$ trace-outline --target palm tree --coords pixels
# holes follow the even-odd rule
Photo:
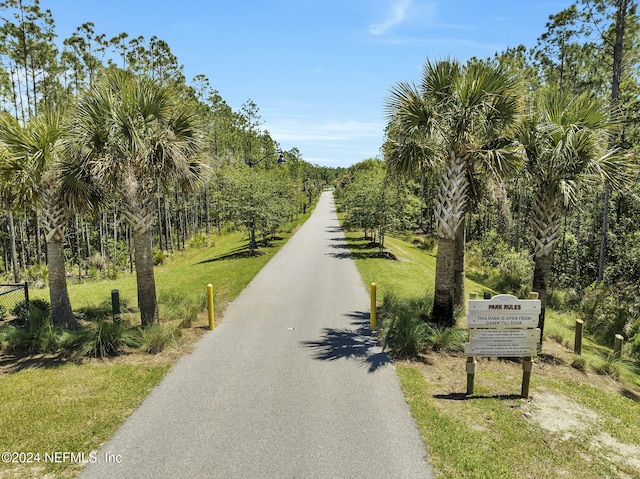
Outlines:
[[[72,167],[62,153],[63,137],[66,128],[61,110],[47,109],[39,115],[30,119],[24,126],[7,113],[0,118],[0,145],[3,151],[0,171],[4,185],[10,185],[4,188],[5,197],[12,200],[12,208],[19,204],[41,207],[43,214],[43,222],[47,243],[47,259],[52,319],[56,325],[68,328],[77,324],[73,314],[67,290],[64,249],[63,243],[68,219],[73,212],[79,212],[91,207],[99,196],[99,192],[79,170]]]
[[[469,202],[477,188],[478,173],[487,170],[499,178],[512,157],[509,153],[507,134],[520,114],[520,98],[515,80],[500,67],[492,63],[473,61],[463,65],[451,59],[434,63],[427,61],[423,69],[422,80],[419,86],[403,82],[394,87],[386,104],[390,122],[390,142],[387,146],[387,159],[391,168],[400,171],[436,169],[439,173],[439,188],[434,207],[438,239],[438,251],[436,265],[436,279],[432,317],[438,323],[449,326],[454,325],[454,305],[464,302],[464,268],[465,218]]]
[[[530,114],[520,123],[516,136],[523,149],[528,173],[534,185],[534,195],[531,222],[533,236],[534,266],[533,291],[537,291],[542,304],[538,328],[544,330],[548,278],[555,245],[558,239],[562,216],[568,208],[577,206],[580,191],[599,182],[605,182],[615,188],[621,188],[637,165],[612,150],[607,150],[610,124],[606,106],[591,93],[586,93],[576,96],[560,90],[556,85],[542,87],[532,106]]]
[[[132,231],[139,308],[143,327],[158,322],[158,310],[153,266],[151,230],[156,218],[156,196],[160,187],[175,184],[183,186],[193,185],[199,177],[200,163],[197,158],[201,144],[201,131],[193,111],[181,104],[175,91],[147,77],[140,77],[112,68],[80,99],[74,119],[74,125],[71,134],[76,144],[76,157],[101,181],[115,192],[120,200],[122,212]]]

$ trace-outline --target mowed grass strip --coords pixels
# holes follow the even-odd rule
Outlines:
[[[426,445],[437,478],[483,479],[488,478],[504,479],[578,477],[588,479],[637,477],[638,469],[636,455],[640,450],[638,434],[640,423],[637,413],[637,403],[627,398],[577,382],[559,381],[547,378],[535,378],[537,385],[532,401],[517,398],[517,394],[504,396],[496,393],[500,382],[505,383],[504,377],[491,382],[491,373],[480,375],[484,384],[480,393],[465,399],[462,394],[441,395],[439,385],[429,383],[417,366],[403,364],[396,367],[401,386]],[[537,407],[536,395],[564,398],[577,408],[585,407],[590,416],[575,416],[583,421],[570,429],[555,428],[552,424],[542,427],[534,416],[539,415],[538,421],[564,421],[572,412],[556,411],[558,417],[549,419],[548,411],[543,414]],[[519,380],[515,374],[508,385],[514,393],[518,391]],[[460,363],[460,374],[464,374],[463,359]]]
[[[98,449],[105,440],[112,435],[127,416],[139,405],[149,392],[164,376],[170,365],[86,365],[66,364],[61,366],[26,370],[0,377],[0,447],[2,453],[28,453],[39,454],[39,461],[24,464],[0,461],[0,478],[40,478],[52,473],[52,477],[73,477],[83,465],[71,462],[58,463],[45,461],[45,454],[59,452],[84,453],[88,460],[90,452]]]
[[[417,245],[389,236],[385,237],[385,248],[395,256],[396,260],[374,257],[379,248],[372,245],[368,239],[363,238],[362,232],[344,232],[358,271],[368,289],[371,283],[376,283],[378,300],[381,302],[387,292],[393,292],[398,298],[411,298],[433,296],[436,259],[435,253],[421,248]],[[491,289],[477,282],[467,279],[464,286],[469,291],[491,291]]]

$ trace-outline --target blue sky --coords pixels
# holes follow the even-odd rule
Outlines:
[[[62,41],[84,22],[94,22],[96,33],[105,33],[108,38],[125,31],[132,38],[142,35],[147,39],[154,35],[165,40],[183,65],[188,80],[199,74],[207,75],[212,86],[235,111],[249,98],[258,105],[265,130],[286,150],[297,147],[306,161],[328,166],[348,166],[364,159],[378,156],[384,137],[385,117],[382,104],[397,81],[418,81],[425,59],[436,60],[451,57],[464,61],[473,56],[484,58],[521,43],[531,48],[543,32],[548,16],[571,5],[571,0],[272,0],[268,1],[250,0],[104,0],[41,0],[41,7],[52,9],[58,35]]]

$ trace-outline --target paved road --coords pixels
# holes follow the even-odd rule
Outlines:
[[[191,355],[183,358],[98,453],[101,463],[89,464],[80,477],[85,478],[225,478],[415,478],[433,477],[421,439],[401,393],[392,362],[371,337],[368,324],[368,297],[351,257],[334,211],[332,193],[324,193],[313,215],[227,309],[223,324],[203,337]],[[122,459],[120,463],[105,463],[106,454]]]

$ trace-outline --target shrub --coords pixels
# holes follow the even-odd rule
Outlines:
[[[434,351],[439,351],[460,352],[464,351],[464,345],[468,338],[468,334],[466,330],[457,328],[444,327],[436,325],[430,325],[427,340],[427,345],[431,347]]]
[[[388,347],[397,355],[401,357],[408,357],[415,356],[426,348],[431,329],[428,324],[415,317],[404,315],[399,316],[394,316],[383,324],[381,337],[383,342],[383,348]]]
[[[164,251],[159,248],[155,247],[152,250],[152,254],[153,262],[154,266],[162,265],[163,264],[166,257],[166,255]]]
[[[64,347],[85,356],[96,357],[106,357],[119,354],[129,347],[138,347],[141,343],[140,334],[138,328],[132,327],[125,321],[119,321],[115,322],[102,320],[98,320],[85,326],[79,330],[71,332],[64,342]]]
[[[94,305],[78,308],[78,311],[84,320],[88,321],[105,320],[112,319],[113,313],[111,300],[106,300],[97,305]],[[121,296],[120,299],[120,307],[121,313],[126,313],[130,312],[127,300]]]
[[[60,345],[61,330],[53,325],[49,311],[43,311],[34,307],[30,312],[25,326],[19,327],[14,326],[6,328],[4,335],[6,343],[6,348],[10,351],[29,354],[42,354],[55,352],[59,349]]]
[[[0,304],[0,320],[2,320],[6,318],[8,313],[6,308],[5,306]]]
[[[182,332],[175,326],[170,324],[154,324],[141,330],[141,343],[140,348],[144,351],[151,354],[156,354],[161,352],[169,346],[178,344]]]
[[[20,301],[12,310],[12,314],[23,321],[27,321],[32,313],[36,314],[41,313],[46,316],[50,314],[50,304],[45,300],[39,299],[35,299],[28,302],[28,305],[25,300]]]
[[[585,331],[592,335],[604,344],[613,345],[614,337],[618,333],[630,336],[634,328],[638,315],[638,293],[634,286],[614,285],[606,285],[602,283],[595,283],[585,290],[579,309],[582,316],[585,321]]]
[[[469,272],[487,280],[488,285],[494,290],[504,293],[510,293],[521,297],[527,295],[529,285],[532,281],[533,263],[527,250],[518,250],[507,244],[494,229],[488,233],[486,238],[479,243],[470,242],[468,246],[469,251],[467,264]]]
[[[48,281],[48,267],[46,263],[38,263],[27,267],[25,273],[26,278],[29,282],[34,283],[46,284]]]
[[[571,367],[578,370],[583,372],[586,371],[587,367],[587,362],[585,358],[580,356],[576,356],[571,362]]]
[[[415,356],[427,347],[431,328],[424,320],[429,316],[431,301],[427,298],[399,299],[394,293],[387,293],[384,298],[383,305],[383,319],[381,327],[381,337],[384,347],[388,346],[396,355],[406,357]]]
[[[629,341],[629,352],[631,356],[638,360],[640,359],[640,332],[639,330]]]
[[[167,291],[161,291],[159,295],[159,302],[161,306],[161,317],[167,321],[181,320],[181,327],[191,327],[192,323],[196,320],[199,313],[207,306],[206,299],[206,294],[204,294],[204,302],[202,299],[202,295],[195,301],[186,297],[182,293],[171,290]]]
[[[213,237],[209,237],[203,232],[190,236],[189,240],[188,245],[193,248],[212,247],[216,244]]]

